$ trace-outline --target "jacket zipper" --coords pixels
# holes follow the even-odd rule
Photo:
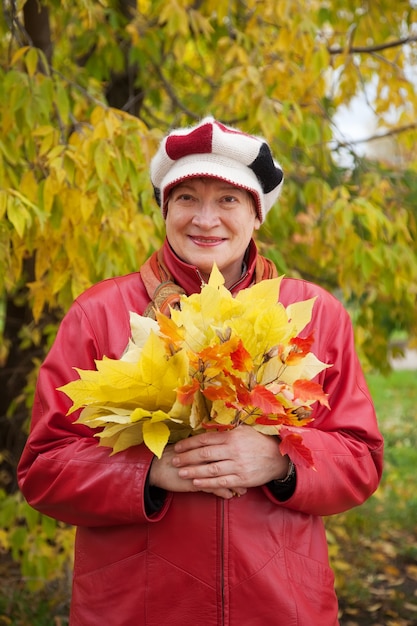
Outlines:
[[[225,596],[224,563],[225,550],[224,531],[225,506],[225,502],[222,497],[220,504],[221,504],[220,525],[220,574],[221,596],[221,626],[225,626]]]

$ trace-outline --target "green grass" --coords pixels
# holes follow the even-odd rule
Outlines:
[[[377,375],[368,375],[368,383],[374,401],[381,430],[384,436],[385,444],[385,467],[381,487],[384,498],[383,506],[378,507],[384,519],[411,532],[415,530],[417,517],[417,494],[415,478],[415,473],[417,466],[417,371],[395,371],[386,379]]]
[[[341,624],[357,625],[390,624],[405,626],[417,623],[417,493],[415,475],[417,463],[417,371],[394,371],[387,377],[376,374],[367,375],[368,384],[375,404],[379,425],[385,441],[384,472],[379,489],[365,504],[344,514],[325,520],[328,532],[332,565],[335,571],[338,594],[341,601],[342,613]]]

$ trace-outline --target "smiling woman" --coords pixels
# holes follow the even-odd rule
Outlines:
[[[185,262],[197,267],[206,283],[215,262],[224,276],[226,286],[230,288],[241,278],[244,264],[244,257],[255,229],[259,229],[260,221],[256,213],[254,199],[248,191],[215,178],[193,178],[180,183],[172,189],[167,200],[166,229],[167,238],[175,253]]]

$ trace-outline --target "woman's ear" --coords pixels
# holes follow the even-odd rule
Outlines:
[[[258,217],[256,217],[255,220],[254,226],[254,230],[258,230],[260,228],[261,224],[261,223]]]

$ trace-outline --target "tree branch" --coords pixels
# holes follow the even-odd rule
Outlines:
[[[417,42],[417,35],[415,35],[392,41],[372,46],[357,46],[349,45],[347,48],[343,47],[327,47],[329,54],[334,55],[341,54],[346,52],[350,54],[361,53],[369,53],[369,54],[396,47],[402,46],[406,44]]]
[[[366,138],[344,141],[338,141],[336,144],[336,149],[347,147],[364,143],[368,143],[375,140],[383,139],[403,133],[417,128],[417,122],[410,124],[404,126],[398,127],[388,130],[385,132],[372,135]]]
[[[192,119],[199,119],[199,116],[194,112],[190,110],[180,101],[171,85],[168,80],[164,76],[160,66],[155,63],[154,67],[166,91],[174,106],[178,107],[182,111],[188,115]]]

